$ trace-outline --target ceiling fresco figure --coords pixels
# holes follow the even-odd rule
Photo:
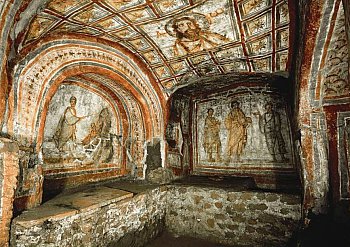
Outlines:
[[[172,20],[165,26],[165,28],[168,34],[177,37],[173,46],[173,52],[174,56],[180,56],[194,53],[202,51],[207,49],[211,49],[219,45],[225,44],[231,41],[224,36],[220,34],[206,30],[209,28],[209,21],[206,16],[201,15],[193,13],[192,15],[179,17]],[[197,19],[201,19],[201,21],[206,25],[200,25]],[[172,31],[169,30],[171,25]]]
[[[53,139],[57,148],[61,151],[71,151],[75,150],[76,143],[76,124],[81,120],[85,118],[86,118],[86,116],[78,117],[76,113],[76,109],[75,108],[77,100],[75,96],[70,97],[70,106],[69,106],[65,109],[64,113],[61,117],[57,126]]]
[[[226,153],[228,157],[228,163],[233,159],[239,161],[247,142],[247,128],[252,122],[250,117],[246,117],[244,113],[240,107],[240,103],[237,101],[231,101],[231,110],[227,116],[225,120],[225,126],[228,131],[227,144],[226,149],[227,149]]]
[[[207,111],[208,114],[205,120],[204,131],[203,145],[204,149],[207,154],[208,158],[208,161],[211,162],[220,161],[221,142],[220,139],[220,128],[221,122],[213,116],[214,112],[213,108],[209,108]],[[214,154],[215,158],[213,156]]]

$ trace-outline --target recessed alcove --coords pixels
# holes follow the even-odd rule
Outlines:
[[[112,100],[111,95],[105,94],[92,85],[88,85],[80,78],[72,78],[64,83],[59,87],[50,101],[46,117],[42,148],[43,176],[44,174],[43,193],[43,197],[44,201],[56,195],[65,188],[76,187],[85,183],[104,180],[114,178],[121,175],[125,169],[125,148],[122,144],[125,139],[123,139],[122,113],[117,104]]]

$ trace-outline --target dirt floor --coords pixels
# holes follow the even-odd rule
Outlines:
[[[154,240],[149,243],[145,246],[143,247],[229,247],[226,245],[222,245],[214,243],[204,240],[202,240],[190,237],[185,237],[179,236],[181,237],[175,237],[169,233],[164,231],[161,235]]]

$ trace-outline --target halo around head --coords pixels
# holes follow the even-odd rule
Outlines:
[[[186,13],[188,14],[183,14],[175,17],[171,19],[166,23],[164,28],[165,30],[170,36],[175,37],[176,35],[176,33],[173,28],[173,23],[177,20],[182,19],[180,18],[186,17],[195,20],[198,24],[201,29],[205,30],[209,29],[209,22],[205,15],[204,14],[196,13]]]

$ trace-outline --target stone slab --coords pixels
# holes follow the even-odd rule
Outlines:
[[[23,212],[20,216],[15,219],[16,223],[24,227],[29,227],[34,225],[43,223],[45,221],[51,219],[58,220],[66,217],[97,208],[129,198],[133,197],[133,193],[113,188],[107,187],[102,186],[97,188],[90,188],[87,190],[70,194],[65,194],[58,196],[36,208]]]

